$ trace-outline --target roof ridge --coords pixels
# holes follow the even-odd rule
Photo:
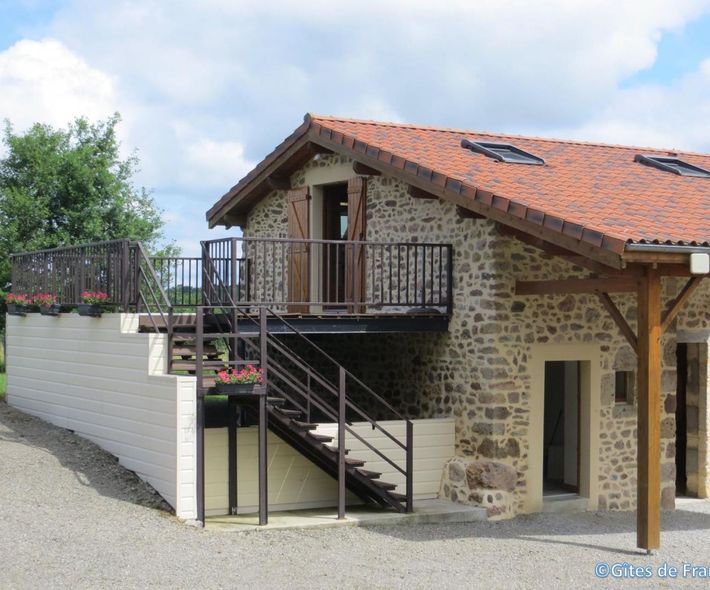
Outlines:
[[[630,145],[573,139],[565,139],[541,136],[504,133],[447,127],[440,127],[428,125],[381,121],[366,119],[361,119],[308,113],[314,121],[335,121],[385,127],[393,127],[405,129],[433,131],[447,133],[469,134],[499,138],[522,139],[569,145],[576,145],[627,150],[648,151],[669,155],[674,154],[694,155],[706,157],[710,154],[696,151],[672,148],[662,148],[646,146]]]

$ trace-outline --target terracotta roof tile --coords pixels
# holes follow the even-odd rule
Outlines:
[[[311,122],[335,137],[340,134],[354,139],[354,149],[381,159],[392,154],[392,165],[455,190],[457,181],[480,189],[475,198],[484,199],[496,207],[596,245],[602,245],[608,237],[635,242],[706,244],[710,241],[710,179],[680,176],[634,162],[635,154],[676,155],[684,161],[710,170],[710,155],[693,153],[533,137],[526,137],[451,129],[314,116]],[[545,166],[523,165],[499,162],[461,147],[460,142],[464,139],[510,143],[545,160]]]

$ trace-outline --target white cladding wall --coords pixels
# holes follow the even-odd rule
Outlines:
[[[121,464],[152,485],[176,510],[177,517],[195,519],[195,377],[165,375],[167,341],[163,335],[137,333],[139,317],[134,314],[106,314],[101,318],[88,318],[69,313],[53,318],[31,313],[25,317],[7,316],[7,398],[10,405],[88,438],[118,458]],[[337,482],[277,437],[269,433],[269,500],[272,511],[330,506],[337,504]],[[443,465],[454,455],[454,419],[414,420],[414,499],[437,498]],[[205,495],[207,516],[227,513],[227,429],[209,429],[205,431]],[[238,505],[246,513],[258,509],[256,427],[238,431]],[[368,469],[382,472],[382,480],[397,484],[399,492],[404,493],[404,477],[351,435],[345,440],[351,456],[366,460]],[[404,466],[404,453],[393,442],[364,422],[352,426],[362,437]],[[404,422],[383,422],[382,426],[404,441]],[[317,432],[336,436],[336,424],[321,424]]]
[[[277,437],[270,434],[268,441],[268,485],[270,509],[279,510],[333,506],[337,504],[337,482]],[[414,499],[437,498],[444,464],[454,455],[454,419],[433,419],[429,420],[414,420]],[[207,516],[227,513],[227,429],[209,429],[205,437],[206,461],[205,469],[206,489],[205,495]],[[257,428],[247,428],[238,430],[238,512],[254,512],[258,507]],[[404,494],[404,477],[352,435],[346,434],[346,447],[351,449],[349,456],[367,461],[365,469],[382,472],[381,480],[399,485],[396,491]],[[393,441],[366,423],[353,423],[352,428],[360,436],[404,467],[404,454]],[[400,440],[405,441],[405,423],[401,421],[385,421],[380,424]],[[316,432],[336,437],[337,424],[320,424]],[[357,499],[349,494],[348,502],[358,503]]]
[[[89,318],[67,313],[55,318],[30,313],[25,317],[7,316],[7,400],[10,405],[59,426],[73,430],[118,457],[120,463],[149,483],[174,507],[179,518],[196,518],[194,488],[195,456],[194,449],[195,377],[166,375],[166,338],[162,335],[137,333],[139,317],[133,314],[106,314],[101,318]]]

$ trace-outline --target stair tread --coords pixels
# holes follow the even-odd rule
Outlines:
[[[366,469],[360,468],[356,468],[355,471],[359,474],[369,479],[377,479],[381,476],[380,472],[371,471]]]
[[[332,436],[324,435],[312,432],[308,432],[307,435],[310,438],[320,442],[330,442],[334,439],[333,438]]]
[[[318,427],[318,424],[314,423],[305,422],[294,419],[292,419],[291,422],[294,426],[300,429],[307,430],[312,430]]]
[[[276,411],[279,413],[289,417],[294,416],[301,416],[302,412],[298,410],[295,410],[287,408],[275,407]]]
[[[335,454],[339,453],[338,452],[338,447],[334,445],[324,444],[324,447],[331,452]],[[346,455],[350,453],[350,449],[346,448],[344,452],[345,452]]]
[[[388,491],[389,496],[396,500],[403,502],[406,502],[407,498],[405,494],[397,493],[399,492]]]
[[[346,465],[354,467],[359,467],[364,465],[366,461],[359,459],[346,457],[345,460]]]
[[[177,346],[172,349],[172,356],[177,357],[186,357],[190,358],[196,356],[196,351],[195,347],[189,347]],[[210,350],[206,348],[203,352],[203,356],[206,356],[212,358],[218,358],[221,354],[215,349]]]
[[[396,489],[397,485],[387,482],[379,480],[372,480],[372,483],[378,487],[385,490],[392,490]]]

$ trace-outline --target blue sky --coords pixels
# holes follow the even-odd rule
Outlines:
[[[109,3],[84,0],[0,0],[0,119],[8,118],[19,130],[38,120],[62,126],[79,114],[97,120],[119,110],[123,119],[119,132],[127,155],[135,148],[143,166],[136,182],[152,189],[166,219],[166,237],[177,242],[186,253],[195,253],[198,241],[225,233],[207,230],[203,214],[210,205],[299,124],[306,112],[477,129],[710,151],[710,0],[449,0],[433,4],[430,0],[271,0],[267,2],[236,0],[113,0]]]

